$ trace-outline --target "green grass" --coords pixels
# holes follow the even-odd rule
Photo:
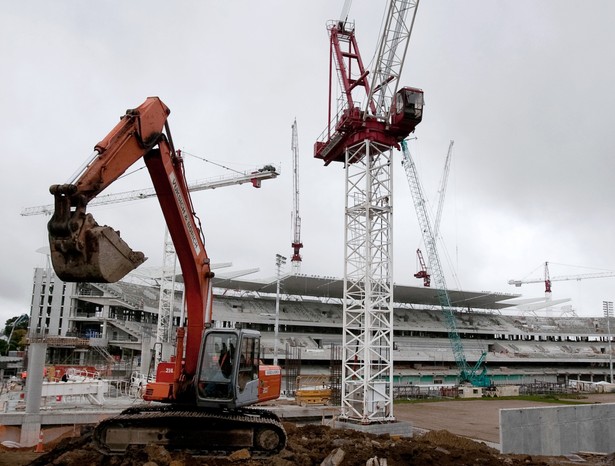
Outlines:
[[[422,403],[448,401],[474,401],[479,400],[489,402],[489,401],[506,400],[520,400],[524,401],[574,405],[575,404],[585,404],[590,402],[584,401],[587,397],[574,394],[547,394],[543,395],[527,395],[500,397],[468,398],[427,398],[423,399],[397,400],[394,401],[395,404],[405,404]]]

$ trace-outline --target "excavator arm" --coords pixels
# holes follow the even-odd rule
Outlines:
[[[73,183],[51,186],[50,191],[55,196],[55,211],[48,225],[52,264],[57,275],[62,281],[87,282],[116,282],[145,261],[143,253],[132,250],[111,227],[98,225],[90,213],[86,213],[87,204],[142,157],[145,161],[180,262],[185,284],[188,320],[185,365],[174,372],[177,376],[173,397],[182,390],[178,384],[181,380],[190,381],[195,374],[204,323],[211,321],[211,271],[200,230],[195,222],[191,200],[184,174],[183,161],[174,151],[167,121],[170,110],[158,97],[149,97],[139,107],[127,111],[112,131],[96,146],[92,159]],[[181,348],[176,361],[181,364]]]

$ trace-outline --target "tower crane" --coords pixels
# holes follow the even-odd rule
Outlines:
[[[187,184],[190,192],[242,184],[249,182],[256,188],[260,188],[262,179],[263,180],[276,178],[280,173],[279,168],[269,164],[254,171],[246,171],[241,173],[210,178],[203,180],[196,180]],[[144,199],[155,197],[156,195],[154,188],[145,188],[112,194],[102,195],[93,199],[89,204],[91,206],[98,206]],[[48,204],[39,206],[24,208],[19,215],[23,216],[46,215],[53,214],[54,204]],[[181,155],[181,151],[177,150],[178,154]]]
[[[448,181],[448,177],[450,172],[450,166],[452,155],[452,149],[454,144],[454,140],[450,140],[449,146],[446,157],[442,177],[440,183],[438,204],[435,218],[434,223],[434,234],[437,238],[439,234],[439,230],[441,221],[446,191]]]
[[[481,367],[486,356],[484,351],[474,366],[470,367],[465,356],[463,344],[457,329],[456,318],[453,312],[444,274],[437,249],[436,240],[429,217],[424,196],[420,184],[416,167],[409,152],[406,141],[401,142],[403,158],[402,163],[405,169],[417,216],[429,262],[440,305],[446,320],[449,338],[457,366],[460,371],[460,382],[467,382],[477,386],[489,386],[490,382],[486,375],[486,369]]]
[[[416,251],[418,261],[420,268],[419,272],[415,273],[414,277],[419,279],[423,279],[423,285],[426,287],[430,287],[431,281],[431,276],[428,271],[422,252],[419,247]]]
[[[292,126],[292,140],[291,144],[293,171],[293,210],[292,214],[293,224],[293,241],[291,245],[293,249],[293,254],[291,259],[292,271],[295,275],[300,272],[302,258],[300,254],[300,250],[303,246],[301,239],[301,220],[299,212],[299,171],[298,132],[296,119],[295,119]]]
[[[549,262],[544,262],[544,278],[537,278],[516,280],[512,279],[508,281],[508,284],[519,287],[524,284],[527,284],[544,282],[545,286],[545,294],[551,294],[551,283],[554,281],[559,281],[578,280],[600,278],[606,278],[615,277],[615,272],[611,271],[600,272],[584,274],[570,275],[563,275],[550,277],[549,266]]]
[[[330,45],[328,124],[314,146],[314,157],[323,161],[326,166],[340,161],[345,169],[345,248],[342,363],[341,418],[364,424],[393,421],[393,303],[392,218],[392,150],[415,129],[422,119],[423,105],[423,90],[411,87],[399,87],[399,81],[418,7],[419,0],[391,0],[388,4],[372,70],[365,69],[356,39],[354,23],[348,22],[346,5],[341,19],[327,23]],[[333,96],[336,80],[342,89],[336,105]]]
[[[169,234],[169,230],[165,226],[165,232],[160,283],[159,304],[154,363],[154,370],[160,361],[168,359],[173,349],[173,315],[176,284],[177,256],[173,242]],[[192,192],[244,184],[249,183],[256,188],[260,188],[262,180],[275,179],[280,173],[280,169],[268,163],[259,169],[188,182],[188,190]],[[89,202],[88,206],[99,206],[152,198],[157,196],[155,189],[152,187],[99,196],[94,198]],[[21,211],[21,216],[50,215],[54,213],[54,204],[26,208]],[[177,155],[181,158],[181,151],[177,149]]]
[[[452,148],[455,141],[451,140],[449,146],[440,183],[438,204],[434,224],[434,236],[437,238],[439,234],[439,228],[441,220],[447,184],[449,172],[450,172],[450,164],[452,153]],[[417,278],[423,278],[425,288],[430,286],[430,275],[425,264],[422,253],[419,248],[417,250],[417,259],[420,266],[420,271],[413,275]]]

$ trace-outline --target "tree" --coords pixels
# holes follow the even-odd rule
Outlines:
[[[13,317],[7,320],[5,324],[4,330],[4,334],[8,337],[13,329],[17,330],[18,329],[27,329],[29,325],[29,316],[26,314],[21,314],[23,315]],[[15,325],[16,320],[17,324]]]
[[[0,351],[0,354],[8,354],[9,351],[14,350],[22,350],[25,348],[27,331],[29,323],[29,318],[27,314],[22,314],[24,315],[14,317],[7,320],[4,330],[4,333],[8,338],[7,346],[3,346],[3,351]]]

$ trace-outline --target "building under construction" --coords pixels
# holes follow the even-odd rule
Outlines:
[[[34,274],[30,337],[43,338],[47,345],[47,366],[68,365],[93,367],[106,377],[127,378],[134,372],[146,374],[152,369],[157,339],[159,287],[122,281],[114,284],[62,283],[50,269],[37,268]],[[606,318],[544,317],[529,314],[503,315],[518,295],[464,291],[450,291],[459,335],[468,361],[472,364],[482,359],[487,368],[490,381],[495,384],[546,382],[564,384],[576,380],[597,382],[609,380],[609,334]],[[293,382],[298,375],[330,375],[333,348],[342,344],[343,312],[343,280],[331,277],[292,275],[280,278],[280,288],[278,341],[275,345],[277,281],[248,281],[221,278],[214,278],[214,326],[230,328],[240,324],[245,328],[258,330],[262,333],[261,356],[266,363],[274,360],[274,347],[278,350],[277,359]],[[448,385],[459,383],[459,373],[446,321],[434,289],[424,287],[394,286],[394,379],[396,383]],[[181,291],[176,291],[171,328],[180,324],[182,302]]]

